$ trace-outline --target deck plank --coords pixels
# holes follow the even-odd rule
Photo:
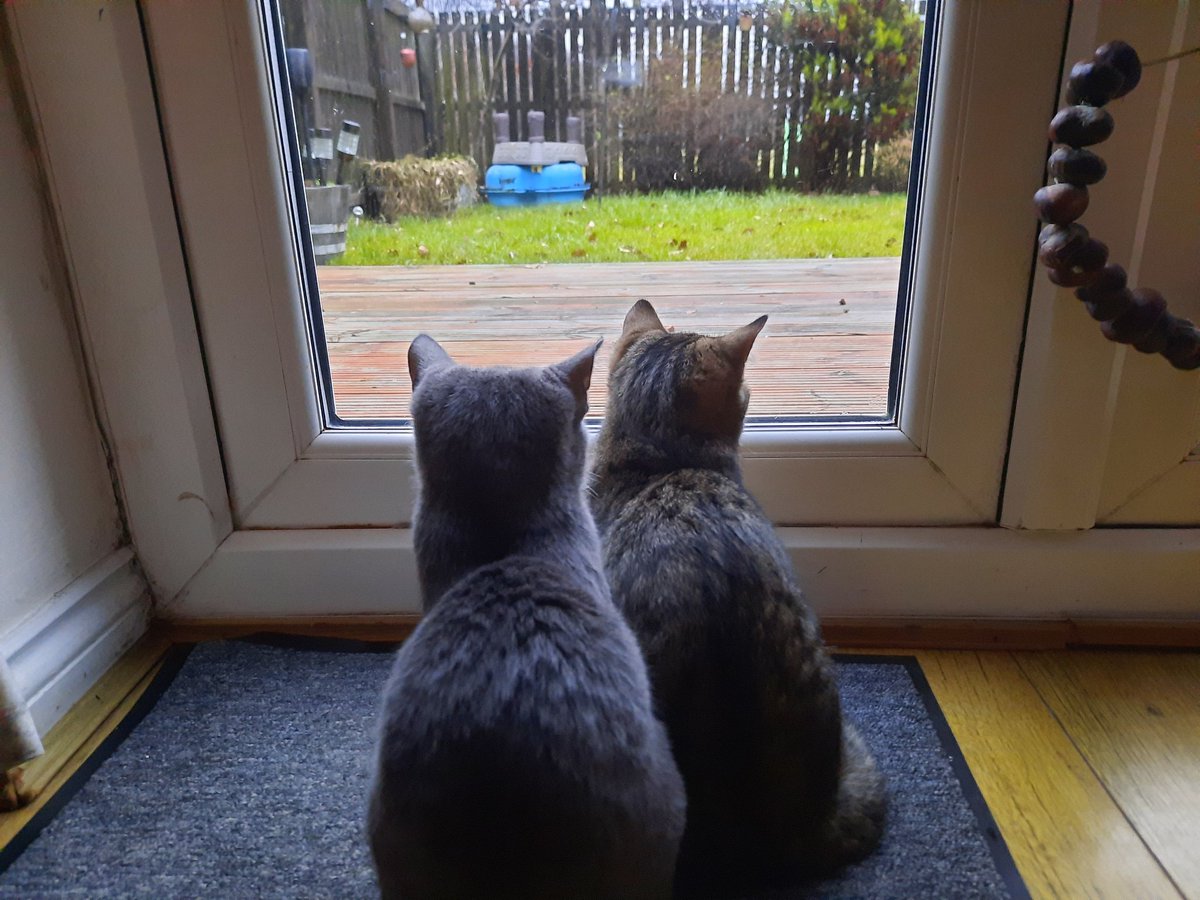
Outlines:
[[[719,334],[766,314],[771,318],[750,359],[746,377],[752,394],[750,415],[880,415],[885,414],[900,260],[884,259],[401,267],[320,267],[318,277],[338,415],[344,418],[404,418],[411,393],[405,357],[409,340],[422,330],[433,335],[461,362],[478,365],[540,365],[564,359],[589,340],[614,338],[631,303],[642,297],[652,300],[664,322],[679,329]],[[600,350],[591,403],[594,415],[604,412],[607,348]]]

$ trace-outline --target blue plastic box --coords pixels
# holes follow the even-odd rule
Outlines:
[[[487,171],[485,177],[485,191],[490,203],[499,206],[537,205],[552,203],[582,202],[590,185],[584,181],[583,167],[575,163],[554,163],[535,171],[532,167],[512,164],[492,165]]]

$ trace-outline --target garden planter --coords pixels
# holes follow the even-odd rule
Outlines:
[[[309,218],[309,227],[315,263],[323,264],[341,255],[346,249],[347,222],[351,197],[350,185],[327,185],[304,188]]]

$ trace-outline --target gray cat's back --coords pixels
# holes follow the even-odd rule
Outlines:
[[[398,655],[387,692],[386,727],[370,818],[378,852],[405,859],[406,897],[662,897],[668,892],[683,815],[679,786],[662,726],[646,718],[649,690],[632,635],[611,605],[598,603],[555,563],[517,556],[480,568],[450,589]],[[661,767],[647,771],[646,760],[661,760]]]
[[[537,370],[478,370],[456,366],[436,341],[419,337],[408,354],[415,385],[413,404],[420,492],[414,519],[414,548],[426,616],[397,656],[384,696],[367,826],[380,887],[385,898],[598,898],[667,898],[670,893],[686,803],[663,725],[653,715],[645,664],[633,635],[613,604],[602,573],[598,535],[583,496],[586,398],[595,346],[559,365]]]
[[[458,716],[456,729],[473,740],[498,746],[511,737],[543,750],[542,762],[583,781],[593,774],[580,769],[581,758],[601,753],[632,754],[649,735],[638,731],[637,705],[649,699],[645,668],[637,664],[636,641],[614,606],[581,588],[571,572],[555,561],[517,555],[478,568],[456,583],[426,617],[398,654],[392,678],[406,681],[405,692],[388,691],[386,711],[394,740],[388,747],[388,758],[418,762],[437,753],[441,748],[424,741],[423,722],[445,719],[450,709]],[[629,738],[626,744],[600,747],[597,740],[615,731]],[[561,713],[595,704],[587,716],[569,716]]]

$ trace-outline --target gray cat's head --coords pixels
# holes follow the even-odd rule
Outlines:
[[[510,516],[542,507],[554,490],[563,487],[579,489],[585,464],[586,436],[581,423],[588,410],[587,398],[598,342],[560,364],[534,369],[476,368],[456,364],[434,339],[422,333],[411,343],[407,359],[414,388],[411,407],[424,500]]]
[[[645,431],[660,437],[738,440],[750,395],[743,381],[746,359],[767,319],[765,315],[727,334],[715,337],[668,331],[649,302],[643,299],[635,304],[625,318],[622,333],[615,345],[610,363],[610,387],[609,416],[618,416],[626,427]]]

